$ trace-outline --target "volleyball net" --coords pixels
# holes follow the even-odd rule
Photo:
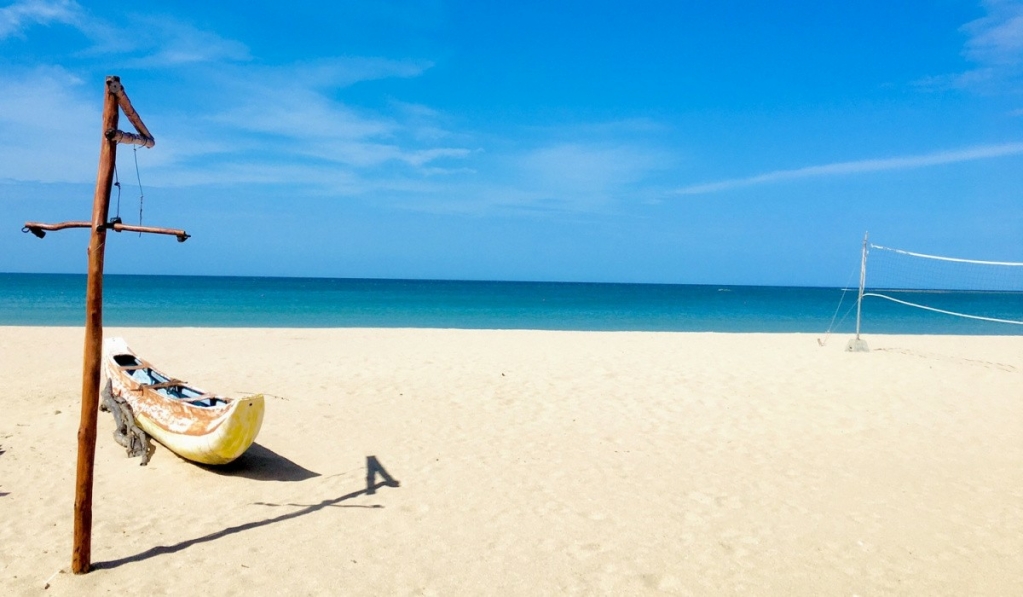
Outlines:
[[[873,244],[866,244],[863,262],[861,296],[882,299],[910,308],[921,309],[944,315],[1012,325],[1023,325],[1023,262],[978,260],[925,254]]]

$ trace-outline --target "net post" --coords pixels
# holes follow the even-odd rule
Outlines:
[[[865,232],[862,248],[861,257],[861,266],[857,304],[857,312],[855,338],[849,341],[846,348],[850,352],[868,352],[869,348],[866,342],[860,338],[862,306],[862,301],[864,296],[866,273],[866,268],[868,249],[868,242],[869,232]]]

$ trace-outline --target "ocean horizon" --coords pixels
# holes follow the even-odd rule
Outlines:
[[[104,279],[104,323],[108,326],[159,327],[292,327],[315,328],[358,327],[570,330],[575,331],[671,331],[741,333],[854,333],[856,289],[819,287],[560,282],[424,280],[140,275],[107,274]],[[75,326],[84,324],[85,274],[0,273],[0,325]],[[910,307],[868,296],[863,303],[862,334],[1023,335],[1023,326],[968,319]],[[905,291],[910,301],[949,311],[978,314],[999,319],[1023,320],[1023,292]]]

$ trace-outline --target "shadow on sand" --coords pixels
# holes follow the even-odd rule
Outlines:
[[[324,500],[318,503],[304,506],[298,510],[267,519],[247,523],[231,527],[206,535],[167,546],[158,546],[137,554],[119,559],[94,563],[92,569],[112,569],[122,565],[146,560],[158,556],[176,553],[198,544],[211,542],[224,537],[245,531],[301,517],[321,510],[328,507],[335,507],[340,503],[364,495],[371,495],[383,487],[399,487],[400,483],[392,478],[383,468],[375,456],[367,456],[367,487],[332,499]],[[384,481],[374,482],[378,474]],[[366,506],[370,508],[382,508],[382,506]]]
[[[215,466],[200,465],[204,469],[216,474],[262,481],[297,482],[320,476],[320,474],[309,470],[290,460],[257,443],[253,443],[243,455],[227,465]]]
[[[11,494],[8,492],[4,492],[0,491],[0,498],[6,496]],[[4,454],[5,451],[1,445],[0,448],[0,455]]]

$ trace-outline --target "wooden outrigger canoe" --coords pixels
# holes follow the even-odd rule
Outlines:
[[[136,355],[121,338],[110,338],[104,341],[103,372],[111,383],[111,393],[127,402],[139,427],[167,448],[182,457],[199,463],[215,465],[229,463],[243,454],[253,443],[261,427],[264,411],[264,399],[261,394],[237,399],[209,393],[166,375]]]

